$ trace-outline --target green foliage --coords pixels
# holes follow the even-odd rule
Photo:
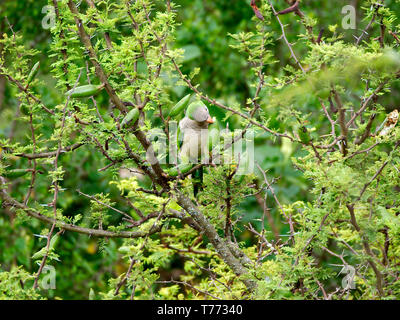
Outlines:
[[[84,1],[58,0],[54,26],[42,37],[28,26],[30,21],[41,24],[40,8],[48,3],[26,1],[33,14],[29,17],[19,17],[20,4],[12,0],[1,4],[0,39],[0,259],[0,299],[205,299],[399,299],[399,253],[400,130],[397,124],[400,70],[398,13],[400,9],[399,1],[388,1],[381,5],[371,0],[358,6],[358,29],[369,28],[360,34],[358,30],[344,30],[341,26],[341,1],[312,1],[300,5],[301,13],[274,15],[285,7],[285,1],[257,1],[263,21],[255,16],[250,6],[241,1],[134,1],[94,1]],[[199,105],[206,105],[217,121],[210,129],[208,149],[245,136],[246,131],[254,130],[255,171],[244,175],[242,170],[249,167],[248,152],[226,164],[203,165],[204,177],[199,194],[193,195],[194,184],[198,183],[193,164],[159,164],[165,157],[161,139],[173,143],[172,125]],[[33,289],[34,280],[41,278],[38,269],[50,261],[58,273],[56,290]],[[349,279],[348,267],[355,268],[354,276]]]
[[[14,268],[9,272],[0,270],[0,300],[34,300],[41,299],[40,295],[31,287],[31,282],[34,278],[34,276],[24,270],[20,267]]]

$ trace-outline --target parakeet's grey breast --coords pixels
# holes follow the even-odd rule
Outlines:
[[[197,107],[191,114],[191,120],[188,115],[180,121],[179,126],[181,131],[183,135],[183,143],[181,148],[180,155],[181,161],[184,158],[190,159],[191,162],[197,162],[200,158],[205,156],[207,152],[208,138],[208,125],[213,122],[210,116],[208,108],[205,105]]]

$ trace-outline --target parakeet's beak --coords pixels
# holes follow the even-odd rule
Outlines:
[[[214,123],[214,119],[213,118],[212,119],[210,115],[207,120],[206,121],[206,122],[211,124]]]

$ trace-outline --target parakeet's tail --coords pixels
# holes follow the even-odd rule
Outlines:
[[[199,191],[203,189],[203,167],[198,168],[193,174],[193,187],[194,197],[197,198],[197,195]]]

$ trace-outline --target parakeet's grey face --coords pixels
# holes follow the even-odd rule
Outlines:
[[[196,109],[193,114],[193,119],[198,122],[204,122],[210,119],[211,118],[209,112],[208,108],[205,106],[201,106]]]
[[[209,111],[206,105],[201,101],[197,101],[190,103],[186,111],[186,117],[193,121],[199,126],[208,125],[208,123],[212,123],[214,122],[209,113]]]

